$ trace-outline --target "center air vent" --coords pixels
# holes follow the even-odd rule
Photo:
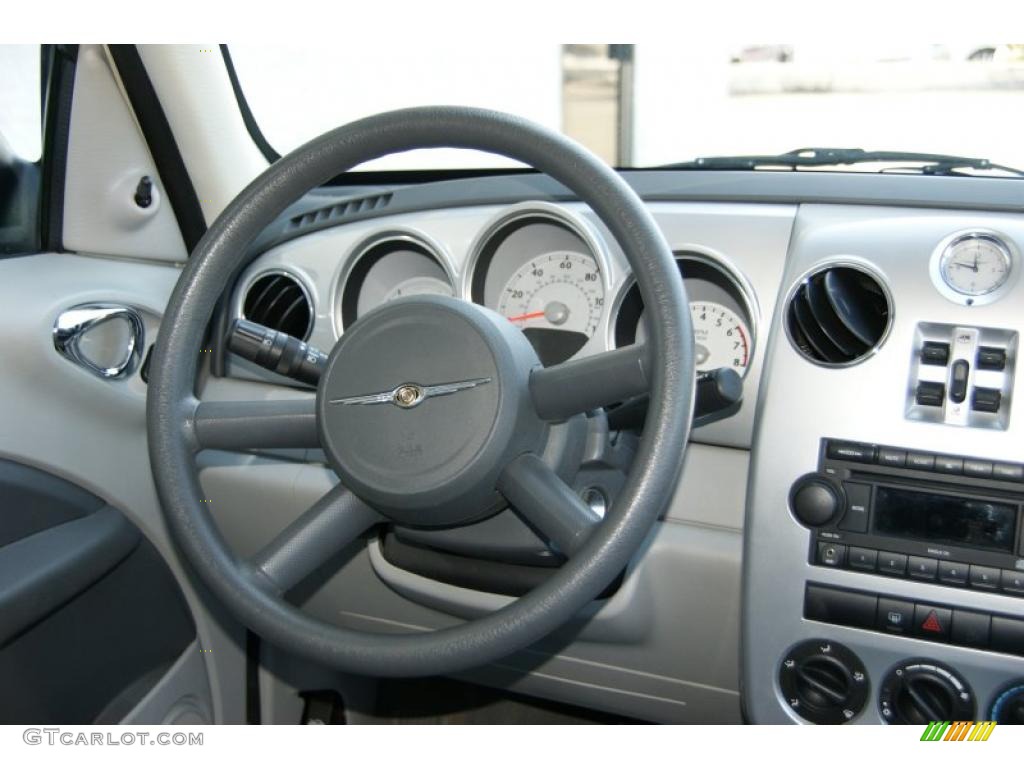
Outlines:
[[[249,320],[304,340],[307,340],[312,329],[313,311],[310,298],[304,286],[293,276],[280,272],[270,272],[261,276],[251,283],[246,293],[243,305],[243,316]]]
[[[792,342],[805,357],[819,364],[840,366],[855,364],[878,348],[884,340],[891,322],[891,308],[887,292],[876,278],[862,269],[849,266],[830,266],[813,273],[803,280],[794,292],[787,308],[786,327]]]

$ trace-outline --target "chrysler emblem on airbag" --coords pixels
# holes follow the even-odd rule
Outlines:
[[[330,404],[355,405],[362,405],[392,403],[403,409],[413,408],[426,399],[450,394],[489,383],[492,378],[486,377],[426,386],[413,383],[402,384],[390,390],[372,394],[340,398],[330,400]]]

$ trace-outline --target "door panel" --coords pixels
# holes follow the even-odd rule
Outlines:
[[[55,476],[9,461],[0,461],[0,600],[0,723],[75,723],[116,722],[138,702],[184,652],[195,637],[195,629],[181,592],[163,559],[124,516],[94,496]]]

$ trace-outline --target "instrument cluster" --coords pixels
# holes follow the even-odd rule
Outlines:
[[[594,223],[574,208],[541,202],[527,202],[500,209],[460,245],[438,233],[427,234],[429,220],[418,221],[416,226],[369,227],[341,257],[341,263],[328,290],[322,290],[323,270],[313,274],[300,266],[309,243],[291,252],[286,245],[273,254],[278,270],[287,268],[290,253],[296,257],[293,277],[312,288],[316,318],[329,317],[332,330],[330,344],[364,315],[393,300],[424,294],[452,296],[480,304],[502,315],[522,330],[545,366],[645,340],[646,332],[642,297],[623,257],[611,249]],[[756,334],[752,292],[745,279],[717,254],[688,251],[676,255],[691,303],[700,371],[729,365],[743,375],[751,358]],[[245,292],[258,276],[260,259],[250,268],[248,279],[242,281],[235,314],[244,316]],[[293,245],[330,234],[326,232],[297,240]],[[321,326],[317,342],[329,349]]]

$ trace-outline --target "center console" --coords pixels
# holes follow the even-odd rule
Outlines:
[[[759,723],[923,723],[958,719],[1024,723],[1024,421],[1014,411],[1018,334],[1024,326],[1024,289],[1009,279],[998,302],[953,301],[929,281],[929,262],[951,230],[988,226],[1012,244],[1024,242],[1022,223],[1011,217],[933,211],[865,210],[842,206],[804,206],[799,216],[762,382],[748,494],[743,589],[743,705],[746,718]]]

